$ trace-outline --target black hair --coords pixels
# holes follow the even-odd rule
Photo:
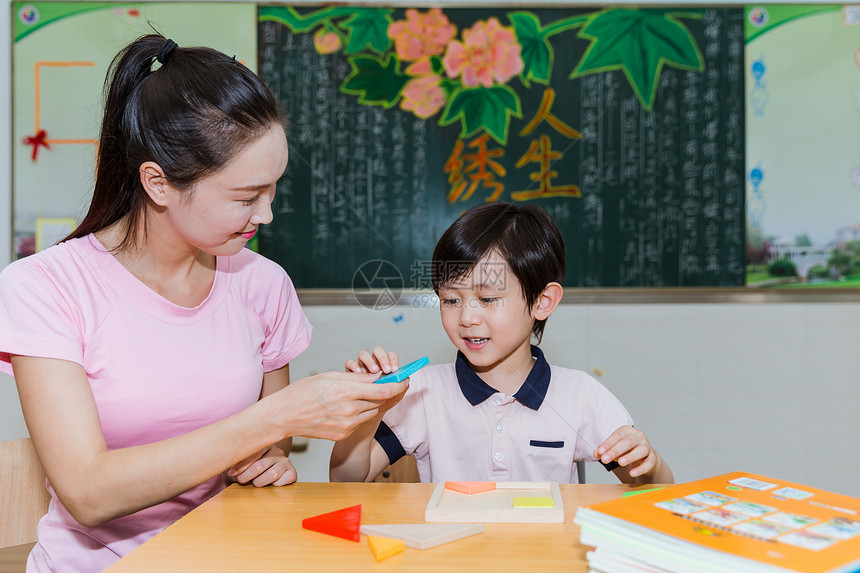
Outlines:
[[[492,202],[473,207],[464,213],[443,233],[435,247],[431,268],[431,280],[434,291],[438,294],[441,288],[471,272],[478,262],[491,252],[496,251],[504,258],[512,272],[519,282],[524,299],[530,308],[535,304],[549,282],[564,283],[566,259],[564,241],[558,228],[551,216],[542,208],[532,205],[522,206],[500,202]],[[535,320],[532,332],[540,343],[546,320]]]
[[[105,82],[105,106],[97,153],[95,187],[88,213],[75,231],[64,240],[82,237],[105,228],[127,216],[125,234],[117,249],[135,241],[138,228],[145,223],[147,196],[140,181],[139,168],[144,162],[153,161],[161,167],[169,183],[178,189],[190,190],[197,181],[220,170],[246,145],[276,125],[285,126],[284,117],[276,98],[265,84],[243,64],[214,49],[203,47],[177,47],[171,51],[161,49],[170,41],[158,33],[139,37],[125,47],[112,61]],[[153,70],[155,56],[164,62]]]

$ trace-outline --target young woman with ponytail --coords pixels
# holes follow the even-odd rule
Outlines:
[[[102,570],[233,481],[261,486],[295,482],[297,473],[287,457],[291,435],[340,440],[405,390],[407,383],[374,385],[377,375],[329,372],[289,383],[289,362],[308,346],[312,331],[284,269],[244,247],[260,226],[270,222],[276,183],[287,166],[288,150],[282,114],[270,90],[244,65],[214,49],[181,47],[159,35],[145,35],[119,52],[109,69],[92,204],[80,227],[59,244],[7,266],[0,275],[0,371],[14,374],[27,427],[47,475],[52,501],[38,528],[39,540],[28,560],[28,572],[93,572]]]

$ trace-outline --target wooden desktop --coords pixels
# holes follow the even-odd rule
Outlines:
[[[425,508],[436,484],[427,483],[306,483],[281,487],[256,488],[234,484],[107,569],[111,573],[189,572],[346,571],[425,571],[438,569],[484,571],[587,571],[586,547],[579,544],[579,528],[572,522],[577,507],[615,498],[634,488],[622,485],[561,485],[565,522],[554,524],[487,523],[483,533],[422,551],[407,547],[405,551],[381,562],[376,562],[367,545],[365,535],[359,543],[303,529],[302,519],[358,504],[362,505],[362,524],[423,523]]]

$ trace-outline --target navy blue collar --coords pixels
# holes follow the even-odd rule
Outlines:
[[[542,352],[538,347],[531,345],[531,354],[536,360],[529,374],[519,390],[513,395],[519,402],[533,410],[538,410],[546,396],[551,376],[550,366],[546,361]],[[458,351],[455,368],[459,386],[465,398],[474,406],[481,403],[498,391],[487,384],[474,372],[463,354]]]

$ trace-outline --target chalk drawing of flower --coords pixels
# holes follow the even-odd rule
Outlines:
[[[393,22],[388,26],[387,35],[394,41],[396,53],[401,61],[414,61],[423,59],[430,56],[442,54],[447,44],[456,35],[457,29],[455,25],[451,24],[446,15],[438,8],[433,8],[422,14],[418,10],[410,8],[405,11],[406,19]]]
[[[523,68],[521,49],[512,28],[502,26],[496,18],[490,18],[485,21],[478,21],[469,29],[463,31],[462,42],[454,40],[449,43],[442,62],[448,77],[453,78],[460,76],[462,84],[467,87],[483,86],[489,88],[495,83],[503,84],[521,72]]]
[[[340,37],[335,33],[324,28],[319,28],[314,34],[313,38],[314,46],[317,52],[324,55],[337,52],[341,47],[342,43]]]
[[[426,119],[436,114],[446,102],[447,95],[440,85],[441,77],[436,75],[428,75],[412,79],[404,87],[400,104],[401,109],[413,112],[416,117]]]

